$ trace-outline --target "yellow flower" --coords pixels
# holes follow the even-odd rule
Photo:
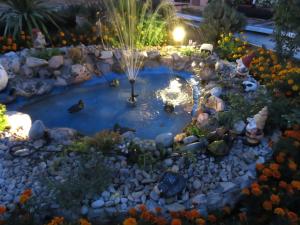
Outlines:
[[[293,85],[292,88],[293,91],[298,91],[299,90],[299,86],[297,85]]]
[[[64,218],[62,217],[54,217],[51,222],[46,225],[59,225],[63,223],[64,222]]]
[[[235,41],[238,42],[241,40],[239,38],[235,38]]]
[[[285,215],[285,211],[281,208],[275,208],[274,213],[275,214],[279,215],[280,216],[284,216]]]
[[[239,52],[241,52],[243,50],[242,47],[240,47],[236,50]]]
[[[229,42],[230,41],[229,37],[225,37],[224,40],[224,42]]]

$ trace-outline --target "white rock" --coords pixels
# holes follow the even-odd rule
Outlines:
[[[158,149],[171,147],[173,145],[174,135],[171,133],[165,133],[158,135],[155,140],[156,144],[156,145]]]
[[[220,98],[215,96],[210,96],[209,98],[206,106],[209,108],[213,109],[217,112],[220,112],[225,110],[225,105],[224,101]]]
[[[10,128],[10,132],[15,133],[19,136],[23,138],[27,138],[29,134],[30,129],[32,124],[31,117],[27,114],[26,114],[19,112],[13,111],[9,111],[5,114],[7,115],[8,124]]]
[[[27,57],[26,60],[26,65],[31,68],[41,67],[44,66],[48,65],[48,62],[46,60],[38,58],[32,57]]]
[[[233,129],[236,134],[242,134],[242,133],[246,127],[246,123],[244,121],[240,120],[241,121],[238,121],[234,124]]]
[[[206,126],[208,124],[209,120],[209,114],[205,113],[200,113],[197,118],[197,124],[201,127]]]
[[[113,52],[111,51],[102,51],[101,53],[101,57],[99,58],[104,59],[111,59],[113,56]]]
[[[0,91],[4,90],[6,87],[8,83],[8,75],[6,71],[2,65],[0,63]]]
[[[217,97],[221,97],[220,96],[222,93],[222,88],[220,87],[215,87],[210,90],[210,94]]]
[[[57,55],[59,56],[53,56],[49,61],[49,68],[53,69],[57,69],[61,67],[64,63],[64,57],[61,55]]]

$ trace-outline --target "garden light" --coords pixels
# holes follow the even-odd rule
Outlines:
[[[176,27],[173,32],[173,38],[175,42],[182,42],[184,39],[186,35],[186,32],[184,28],[182,27]]]

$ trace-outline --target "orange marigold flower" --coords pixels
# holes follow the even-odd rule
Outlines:
[[[206,221],[204,219],[200,218],[196,220],[196,224],[199,225],[205,225],[206,223]]]
[[[239,218],[240,221],[243,222],[247,221],[247,214],[244,212],[242,212],[238,214]]]
[[[155,217],[154,219],[154,223],[157,225],[167,225],[168,223],[168,221],[163,217]]]
[[[180,219],[173,219],[171,223],[171,225],[181,225],[182,223]]]
[[[273,171],[272,174],[273,177],[277,179],[280,179],[281,177],[281,173],[278,171]]]
[[[22,194],[19,199],[19,201],[21,204],[25,204],[29,199],[30,197],[26,195]]]
[[[268,177],[262,174],[262,175],[259,176],[259,181],[264,182],[268,181]]]
[[[293,171],[296,171],[297,169],[297,164],[292,160],[290,160],[288,164],[289,169]]]
[[[244,190],[243,188],[241,193],[244,195],[250,195],[250,192],[248,188],[244,188]]]
[[[284,216],[285,215],[285,211],[281,208],[275,208],[274,210],[274,214],[281,216]]]
[[[5,213],[6,211],[6,207],[1,205],[0,206],[0,215]]]
[[[280,166],[279,164],[275,163],[271,163],[269,167],[271,170],[278,170]]]
[[[288,184],[284,181],[280,181],[279,183],[279,187],[283,189],[286,189]]]
[[[260,188],[260,185],[256,182],[255,182],[251,184],[251,188]]]
[[[266,176],[268,177],[272,176],[272,170],[268,168],[264,168],[262,173]]]
[[[188,219],[192,220],[198,218],[200,216],[200,212],[199,214],[198,210],[194,209],[192,210],[186,213],[188,214],[186,215]]]
[[[151,217],[151,214],[147,211],[143,211],[141,215],[141,218],[147,221],[150,221]]]
[[[254,189],[253,187],[251,191],[252,193],[252,194],[256,196],[260,196],[262,193],[262,192],[260,188],[254,187]]]
[[[280,197],[278,195],[272,194],[270,199],[272,203],[273,204],[278,205],[280,202]]]
[[[146,211],[147,209],[145,205],[143,204],[139,206],[139,209],[142,211]]]
[[[285,159],[285,157],[280,154],[276,156],[276,161],[279,163],[284,163]]]
[[[87,219],[81,218],[79,221],[80,225],[92,225]]]
[[[298,221],[298,215],[295,213],[291,211],[290,210],[287,214],[288,219],[293,223],[297,223]]]
[[[50,225],[58,225],[63,224],[64,220],[64,218],[62,217],[55,217],[50,221],[51,222],[47,224]]]
[[[32,190],[30,189],[26,189],[23,193],[23,195],[25,195],[29,197],[33,196],[32,195]]]
[[[271,211],[272,209],[272,202],[270,201],[264,201],[263,204],[263,208],[267,211]]]
[[[263,164],[259,163],[257,165],[256,163],[256,168],[258,171],[262,171],[265,167]]]
[[[162,209],[160,207],[156,207],[155,209],[156,213],[161,213]]]
[[[137,214],[137,212],[135,208],[130,208],[128,212],[130,216],[135,217]]]
[[[209,214],[207,219],[212,223],[216,223],[217,221],[217,219],[215,215],[211,214],[210,215]]]
[[[231,212],[231,208],[227,206],[226,205],[223,209],[223,212],[226,214],[230,214]]]
[[[137,225],[137,222],[135,218],[128,218],[123,221],[123,225]]]
[[[291,182],[292,187],[297,190],[299,191],[300,189],[300,181],[296,180],[295,180]]]

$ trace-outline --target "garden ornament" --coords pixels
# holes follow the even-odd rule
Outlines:
[[[72,113],[76,113],[84,109],[84,102],[81,100],[79,100],[77,104],[75,104],[68,109],[68,112],[72,114]]]
[[[266,107],[264,107],[261,111],[256,114],[253,118],[247,118],[248,124],[246,127],[246,142],[248,145],[255,146],[259,144],[260,144],[261,139],[264,137],[264,133],[263,130],[265,126],[266,121],[268,117],[268,108]]]
[[[6,71],[2,65],[0,63],[0,91],[4,90],[6,88],[8,81],[8,75]]]
[[[256,91],[258,87],[258,85],[256,81],[250,80],[246,80],[248,81],[245,81],[242,83],[245,91],[247,92]]]
[[[238,75],[243,76],[247,76],[249,72],[249,68],[252,61],[255,56],[255,53],[254,52],[242,58],[237,60],[236,63],[237,61],[237,66],[236,71]]]
[[[41,49],[45,48],[46,44],[45,36],[42,33],[39,29],[34,29],[32,30],[33,38],[33,45],[35,49]]]
[[[201,45],[200,48],[200,52],[209,52],[211,55],[213,52],[213,46],[214,45],[205,43]]]

